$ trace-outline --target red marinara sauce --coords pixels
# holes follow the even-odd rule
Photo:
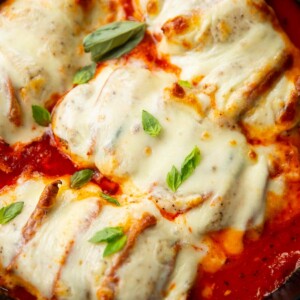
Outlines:
[[[234,300],[250,300],[261,299],[282,285],[285,281],[296,268],[300,266],[300,182],[291,182],[289,186],[289,192],[292,196],[294,205],[289,206],[273,219],[266,223],[263,232],[259,239],[254,241],[244,237],[244,251],[238,255],[228,257],[224,265],[215,273],[203,272],[200,265],[197,282],[190,296],[190,300],[219,300],[223,299]],[[300,1],[294,0],[266,0],[275,11],[282,26],[294,44],[300,49]],[[299,294],[295,292],[292,296],[286,291],[269,299],[288,300],[293,300],[300,299],[300,289],[298,288]],[[300,128],[297,128],[296,138],[292,136],[285,139],[285,141],[296,147],[300,154]],[[300,287],[300,277],[293,284]]]

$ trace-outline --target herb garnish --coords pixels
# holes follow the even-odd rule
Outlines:
[[[176,192],[180,185],[191,176],[196,168],[200,163],[201,159],[201,154],[199,149],[196,145],[191,153],[187,156],[181,166],[181,171],[180,173],[174,165],[171,170],[167,175],[167,177],[166,181],[169,187],[172,191]]]
[[[103,257],[106,257],[118,252],[123,249],[127,242],[127,237],[124,233],[122,227],[107,227],[95,233],[95,235],[88,241],[96,244],[100,243],[107,242],[107,244],[103,253]]]
[[[95,73],[96,69],[96,64],[94,63],[90,64],[92,65],[86,66],[76,72],[73,78],[73,84],[82,84],[86,83],[91,79],[92,79]]]
[[[94,62],[98,62],[111,59],[118,58],[125,54],[129,52],[139,44],[142,40],[144,36],[146,28],[146,24],[144,23],[132,21],[117,21],[119,22],[114,22],[101,27],[92,33],[85,37],[83,43],[85,52],[91,52],[91,57]]]
[[[40,125],[41,126],[46,127],[50,124],[51,120],[51,116],[49,111],[46,109],[40,106],[36,105],[32,105],[32,115],[36,123]]]
[[[89,169],[85,169],[74,173],[71,178],[71,185],[70,183],[71,188],[78,189],[80,188],[91,180],[93,175],[93,171]]]
[[[120,206],[120,204],[118,200],[113,197],[112,197],[109,195],[102,192],[101,193],[101,197],[107,201],[111,203],[117,205],[115,206]]]
[[[6,224],[12,220],[18,215],[22,212],[24,206],[24,202],[16,202],[1,208],[0,211],[0,224],[2,225]]]
[[[155,137],[159,135],[162,129],[162,127],[158,120],[151,114],[148,112],[144,110],[142,112],[142,123],[144,131],[150,135],[150,136]]]

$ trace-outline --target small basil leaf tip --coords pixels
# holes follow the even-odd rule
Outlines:
[[[162,129],[162,127],[158,120],[151,114],[148,112],[144,110],[142,112],[142,123],[144,131],[148,134],[153,137],[155,137],[159,135]]]
[[[183,80],[179,80],[178,83],[181,87],[188,88],[192,88],[192,84],[188,81]]]
[[[117,21],[119,22],[114,22],[101,27],[84,38],[83,44],[85,52],[90,52],[93,61],[98,62],[118,58],[125,54],[130,52],[134,48],[141,42],[144,36],[146,29],[146,24],[144,23],[133,21]]]
[[[114,240],[113,241],[108,243],[104,251],[103,256],[104,257],[106,257],[118,252],[122,250],[126,244],[127,242],[127,236],[125,235],[124,234],[121,238]]]
[[[51,116],[49,111],[46,109],[40,106],[36,105],[32,105],[32,114],[33,118],[37,124],[41,126],[46,127],[50,124],[51,120]]]
[[[93,171],[89,169],[85,169],[74,173],[71,178],[71,185],[70,183],[71,188],[78,189],[85,185],[87,183],[91,180],[93,175]]]
[[[180,186],[182,182],[180,173],[174,165],[171,170],[167,175],[167,180],[166,180],[169,187],[172,191],[176,192],[179,187]]]
[[[93,78],[96,71],[96,64],[94,63],[90,64],[92,65],[86,66],[76,72],[73,78],[73,84],[82,84],[86,83],[92,79]]]
[[[101,197],[110,203],[117,205],[115,206],[120,206],[120,204],[118,200],[113,197],[112,197],[109,195],[102,192],[100,193]]]
[[[6,224],[12,220],[22,212],[24,206],[24,202],[16,202],[1,208],[0,211],[0,224],[2,225]]]
[[[124,234],[123,229],[120,227],[107,227],[103,229],[95,233],[95,234],[88,242],[95,243],[110,242],[114,240],[123,236]]]
[[[194,148],[190,154],[186,157],[181,167],[181,176],[182,182],[189,178],[193,173],[196,168],[200,163],[201,159],[201,156],[200,151],[198,147],[194,147]]]

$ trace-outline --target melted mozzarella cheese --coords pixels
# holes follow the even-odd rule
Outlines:
[[[3,269],[9,266],[12,272],[37,289],[39,293],[38,299],[50,299],[54,296],[58,299],[98,299],[98,295],[111,286],[107,281],[112,276],[119,279],[112,290],[116,298],[125,300],[150,298],[163,299],[168,295],[180,295],[185,298],[193,283],[196,275],[197,265],[202,256],[207,252],[198,235],[191,233],[183,223],[176,224],[163,218],[154,204],[147,198],[133,198],[126,201],[131,204],[119,207],[106,204],[98,196],[100,191],[92,183],[79,190],[69,190],[66,177],[56,197],[55,204],[48,213],[36,233],[27,243],[22,240],[22,229],[29,218],[38,200],[45,185],[54,180],[48,179],[19,180],[17,185],[4,191],[1,199],[4,205],[19,201],[24,201],[24,209],[19,216],[9,223],[0,227],[1,241],[1,250],[0,262]],[[104,258],[103,253],[106,243],[94,244],[88,241],[96,232],[106,227],[122,226],[128,236],[129,250]],[[132,235],[136,227],[142,226],[146,215],[150,215],[157,221],[139,229]],[[170,287],[174,283],[178,284],[175,290],[169,291]],[[189,271],[181,274],[188,266]]]
[[[218,122],[234,122],[240,118],[249,110],[253,110],[250,117],[246,116],[245,122],[250,129],[273,135],[295,124],[294,119],[287,123],[282,121],[281,117],[291,104],[295,102],[295,76],[286,75],[285,68],[291,49],[284,36],[272,22],[272,14],[263,1],[257,0],[248,1],[244,0],[197,1],[187,0],[183,6],[181,0],[166,0],[162,1],[146,0],[141,0],[136,5],[142,12],[147,21],[151,33],[161,37],[158,47],[161,52],[170,55],[170,59],[173,64],[181,68],[181,77],[185,80],[194,81],[197,85],[200,94],[208,95],[211,101],[211,105],[209,114],[211,119]],[[153,6],[153,2],[157,3],[157,10],[154,14],[148,11]],[[259,103],[259,109],[256,109],[255,103]],[[281,123],[285,126],[275,127]],[[273,83],[278,77],[280,81]],[[267,112],[272,104],[271,111]]]
[[[39,199],[39,197],[46,183],[43,180],[33,179],[22,183],[21,179],[14,189],[10,190],[2,190],[0,197],[0,207],[6,206],[18,201],[25,203],[22,213],[20,214],[9,223],[4,225],[0,225],[0,264],[4,267],[8,267],[18,252],[22,244],[22,229],[25,225],[27,221],[34,209]]]
[[[6,108],[8,101],[7,92],[2,87],[0,81],[0,136],[9,143],[28,142],[39,136],[45,129],[34,123],[31,111],[31,105],[51,106],[51,98],[63,93],[72,86],[72,79],[75,71],[83,65],[90,64],[89,56],[84,53],[81,45],[83,37],[86,33],[103,23],[107,22],[109,5],[95,1],[92,8],[86,13],[75,0],[62,1],[41,1],[37,0],[31,1],[16,0],[1,7],[0,20],[0,73],[4,80],[10,80],[20,107],[20,124],[16,126],[11,120],[9,113]],[[122,9],[120,5],[116,12],[116,17]]]
[[[28,280],[32,285],[36,286],[41,294],[47,298],[51,298],[53,291],[53,287],[58,273],[72,246],[76,239],[76,236],[89,225],[89,220],[98,210],[98,202],[97,198],[88,198],[77,201],[76,195],[58,196],[58,200],[63,202],[52,211],[47,220],[32,239],[25,245],[15,261],[13,265],[16,274],[22,278],[29,278]]]
[[[255,216],[258,208],[264,208],[264,192],[267,182],[268,173],[266,161],[262,155],[256,161],[249,158],[252,148],[248,146],[244,136],[236,130],[218,126],[206,118],[201,117],[192,107],[176,101],[172,93],[172,85],[176,79],[171,75],[160,72],[151,72],[145,69],[127,66],[115,68],[110,67],[99,74],[97,79],[90,84],[76,88],[68,94],[55,112],[53,127],[55,134],[66,142],[71,153],[84,160],[88,158],[87,162],[94,162],[102,173],[122,183],[124,193],[149,194],[159,207],[170,212],[184,211],[200,204],[207,199],[213,199],[229,210],[237,205],[243,211],[240,224],[228,216],[231,221],[225,225],[235,225],[244,229],[249,220]],[[185,158],[197,145],[201,152],[201,162],[191,177],[182,184],[176,193],[172,192],[166,182],[166,178],[173,165],[179,169]],[[141,123],[142,110],[148,111],[158,119],[163,129],[159,137],[154,138],[146,134]],[[255,187],[255,192],[251,193],[251,202],[244,201],[246,192],[251,187]],[[221,207],[215,205],[214,210],[221,211]]]

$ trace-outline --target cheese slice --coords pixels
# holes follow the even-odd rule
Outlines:
[[[55,134],[68,144],[68,153],[80,162],[95,163],[101,173],[122,184],[124,193],[146,194],[151,196],[153,201],[163,210],[173,213],[185,211],[201,204],[207,200],[218,201],[223,205],[228,201],[229,207],[239,205],[243,209],[254,203],[263,208],[265,190],[268,175],[267,162],[263,155],[253,161],[249,156],[253,148],[248,145],[243,135],[237,130],[219,126],[197,112],[195,108],[184,103],[188,98],[178,100],[174,94],[174,83],[176,87],[176,78],[169,74],[126,65],[122,67],[106,67],[92,83],[75,88],[70,92],[56,109],[53,120],[53,129]],[[174,164],[179,170],[185,158],[197,145],[201,153],[201,162],[189,179],[184,182],[175,193],[167,186],[166,177]],[[162,126],[162,133],[157,137],[151,137],[142,128],[142,110],[150,112],[158,119]],[[251,194],[252,202],[245,201],[245,191],[252,185],[256,192]],[[250,214],[240,223],[238,227],[243,227],[254,216]]]
[[[29,239],[24,239],[24,229],[33,216],[33,212],[40,203],[42,191],[55,179],[51,178],[34,178],[30,179],[22,178],[13,186],[2,192],[1,198],[3,205],[19,201],[24,201],[24,208],[20,215],[7,224],[0,226],[1,239],[0,268],[0,276],[5,280],[11,278],[20,284],[19,278],[22,278],[21,284],[33,291],[39,299],[50,299],[54,296],[58,299],[98,299],[105,295],[111,295],[118,299],[145,299],[154,295],[158,299],[164,299],[169,292],[170,286],[177,281],[178,287],[170,293],[186,297],[195,279],[198,262],[205,254],[207,249],[199,239],[199,235],[195,235],[182,223],[175,224],[163,218],[155,205],[147,198],[127,197],[127,203],[119,207],[110,204],[99,197],[99,188],[93,184],[88,184],[79,190],[73,190],[68,187],[69,179],[64,177],[55,200],[48,211],[43,214],[41,224],[35,226],[35,234]],[[127,236],[127,243],[124,249],[113,255],[103,258],[103,252],[107,243],[94,244],[89,241],[96,232],[104,228],[121,226]],[[187,261],[190,271],[180,275],[180,270],[187,268]],[[6,274],[4,270],[9,270],[11,274]]]
[[[90,64],[90,59],[88,55],[83,53],[82,40],[85,35],[110,19],[112,22],[112,17],[108,4],[96,1],[86,7],[81,6],[74,0],[62,1],[38,1],[15,0],[10,3],[5,3],[0,6],[0,72],[1,76],[0,87],[0,136],[7,142],[13,144],[17,142],[29,142],[33,139],[41,136],[45,129],[37,125],[32,118],[31,105],[37,105],[51,107],[56,101],[58,96],[70,89],[72,85],[72,79],[75,73],[81,66]],[[12,120],[10,105],[11,100],[10,93],[3,87],[10,85],[19,109],[18,122]],[[121,17],[123,8],[119,5],[114,15]]]
[[[11,222],[4,225],[0,225],[0,263],[2,267],[8,267],[20,249],[22,245],[22,229],[25,225],[27,221],[34,209],[39,199],[39,197],[44,188],[45,184],[44,180],[32,179],[28,181],[22,182],[22,179],[20,179],[17,184],[15,188],[1,191],[0,202],[1,208],[8,205],[18,201],[26,203],[21,214],[20,214],[14,219]]]
[[[200,94],[209,95],[211,104],[207,113],[210,118],[216,122],[223,123],[234,123],[241,119],[250,133],[257,138],[259,134],[273,137],[281,131],[291,128],[297,121],[297,95],[295,87],[296,78],[300,73],[299,52],[291,44],[279,26],[274,14],[263,0],[240,0],[197,1],[187,0],[183,6],[180,0],[143,0],[135,1],[137,10],[145,18],[151,33],[159,41],[158,48],[160,52],[168,55],[172,63],[181,69],[181,78],[193,82],[197,87]]]

